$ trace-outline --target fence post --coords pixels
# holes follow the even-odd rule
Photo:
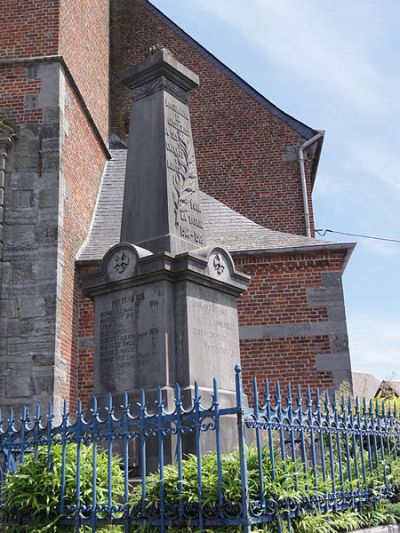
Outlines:
[[[244,397],[241,371],[241,367],[237,364],[235,368],[237,415],[238,439],[239,448],[240,466],[241,488],[243,531],[247,533],[250,532],[249,521],[249,488],[248,479],[247,454],[244,413]]]

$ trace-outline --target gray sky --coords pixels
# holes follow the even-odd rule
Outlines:
[[[245,0],[153,0],[154,4],[192,36],[275,104],[312,127],[327,131],[314,194],[315,227],[400,239],[400,0]],[[344,282],[352,365],[354,370],[370,371],[383,378],[395,375],[400,379],[400,244],[331,235],[330,240],[359,242],[344,275]]]

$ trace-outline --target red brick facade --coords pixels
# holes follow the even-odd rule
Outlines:
[[[269,229],[304,235],[305,231],[299,164],[295,154],[305,139],[289,120],[284,120],[214,59],[160,16],[142,0],[110,0],[79,0],[3,0],[0,12],[1,41],[0,52],[0,116],[9,119],[18,133],[22,125],[31,125],[26,142],[39,145],[32,150],[33,173],[38,184],[42,178],[40,138],[34,139],[35,125],[46,127],[46,114],[37,103],[47,88],[45,84],[60,80],[60,109],[50,109],[52,136],[47,143],[58,154],[48,156],[49,171],[55,172],[58,187],[56,204],[47,206],[52,220],[45,222],[56,226],[54,241],[57,273],[53,271],[57,317],[44,333],[53,339],[60,358],[53,363],[62,376],[57,384],[58,396],[71,400],[73,407],[78,394],[87,402],[93,391],[93,303],[82,295],[79,277],[95,265],[75,266],[76,255],[88,235],[107,154],[101,139],[106,142],[110,131],[124,139],[127,135],[129,101],[127,90],[116,78],[122,70],[140,60],[152,45],[159,43],[169,48],[178,59],[199,75],[201,86],[193,94],[190,103],[194,141],[201,188],[230,207]],[[310,291],[324,290],[324,274],[333,273],[340,278],[344,265],[344,252],[308,252],[303,254],[243,255],[234,257],[237,268],[252,277],[249,288],[239,301],[239,319],[241,328],[255,327],[266,328],[267,334],[244,335],[241,342],[241,357],[246,393],[250,392],[252,376],[324,387],[335,385],[331,371],[318,369],[317,360],[325,355],[333,356],[329,332],[296,335],[293,327],[290,334],[269,333],[267,328],[302,325],[328,324],[329,318],[328,305],[315,305],[310,299]],[[45,81],[38,76],[36,67],[44,62],[60,64],[60,78]],[[311,179],[318,152],[306,161],[312,230]],[[37,56],[63,56],[44,60],[37,61]],[[52,320],[51,309],[46,319]],[[42,207],[38,199],[38,214]]]
[[[329,319],[328,306],[314,306],[310,303],[308,295],[309,289],[323,290],[322,274],[328,272],[337,273],[340,279],[343,267],[344,253],[315,253],[308,254],[244,255],[235,257],[236,268],[252,277],[248,289],[241,297],[238,304],[240,326],[263,326],[309,324],[311,328],[317,322],[326,323]],[[250,395],[253,375],[263,379],[268,377],[273,384],[279,381],[285,385],[289,382],[325,388],[334,386],[332,372],[318,372],[316,366],[316,354],[331,354],[331,349],[329,335],[314,335],[292,336],[283,334],[277,337],[267,335],[261,339],[241,339],[241,357],[245,390]]]
[[[0,26],[1,30],[0,49],[0,59],[53,55],[58,54],[59,14],[59,0],[2,0],[0,12]]]
[[[102,174],[106,159],[102,148],[94,134],[75,94],[71,87],[67,84],[68,105],[65,111],[65,119],[68,126],[68,135],[63,143],[62,156],[65,193],[63,209],[63,230],[62,234],[64,263],[62,277],[61,352],[62,358],[65,364],[69,366],[69,373],[70,379],[64,384],[63,397],[76,398],[78,387],[78,364],[77,343],[79,324],[79,284],[75,268],[75,258],[86,237],[90,227]]]
[[[271,229],[298,234],[305,234],[301,186],[298,160],[287,155],[305,141],[300,135],[247,93],[189,42],[175,32],[142,3],[136,0],[114,0],[111,4],[111,132],[126,139],[129,102],[128,91],[118,80],[118,74],[126,68],[143,59],[145,52],[153,45],[159,43],[170,49],[176,58],[200,76],[200,88],[193,92],[190,103],[192,125],[200,183],[203,190],[254,221]]]
[[[91,114],[105,141],[108,142],[109,73],[109,0],[62,0],[60,8],[60,52],[69,68]]]
[[[25,109],[25,96],[30,96],[37,97],[40,91],[41,84],[40,80],[35,77],[29,77],[28,72],[28,65],[22,64],[0,64],[0,85],[1,89],[0,100],[0,117],[4,117],[13,124],[34,124],[42,121],[42,109]]]

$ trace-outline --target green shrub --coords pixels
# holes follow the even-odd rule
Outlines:
[[[10,519],[14,518],[17,508],[23,516],[30,517],[32,521],[30,525],[17,525],[7,526],[7,532],[30,533],[57,531],[73,531],[72,527],[63,527],[57,524],[60,518],[61,475],[62,469],[62,448],[59,444],[52,447],[51,468],[47,469],[47,447],[40,447],[36,459],[34,454],[30,453],[25,456],[24,464],[20,464],[17,472],[7,476],[2,490],[3,511]],[[81,505],[89,505],[92,500],[92,481],[93,447],[81,445],[80,458]],[[67,444],[66,449],[66,471],[65,502],[66,506],[76,503],[77,448],[75,444]],[[107,503],[108,489],[108,457],[106,452],[98,449],[97,456],[97,475],[96,494],[98,503]],[[118,503],[116,499],[123,491],[123,474],[119,465],[119,457],[115,455],[112,459],[112,482],[114,503]]]
[[[264,494],[267,499],[281,500],[287,498],[298,501],[304,496],[308,495],[313,482],[310,476],[305,477],[300,461],[275,460],[275,479],[273,479],[271,465],[268,451],[265,447],[262,451],[262,466],[264,478]],[[221,460],[224,500],[234,503],[241,503],[240,458],[237,450],[223,455]],[[218,503],[218,490],[217,455],[214,451],[202,456],[202,504],[212,504]],[[197,456],[189,455],[182,463],[183,481],[182,500],[188,503],[198,503]],[[257,451],[255,447],[249,447],[247,454],[247,459],[249,486],[249,498],[256,501],[259,497],[259,476]],[[164,469],[164,487],[166,503],[177,503],[179,499],[178,484],[178,469],[176,465],[167,465]],[[147,491],[146,502],[150,508],[159,502],[160,488],[159,472],[155,472],[147,477],[146,482]],[[137,486],[134,491],[132,504],[138,505],[141,500],[141,487]]]

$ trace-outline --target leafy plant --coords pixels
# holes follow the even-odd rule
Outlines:
[[[51,463],[49,469],[47,464],[48,460],[47,447],[40,447],[37,452],[37,456],[33,453],[26,454],[24,462],[19,467],[16,473],[8,475],[3,486],[2,495],[3,511],[7,518],[16,520],[16,512],[31,519],[31,523],[27,525],[11,525],[7,527],[7,532],[34,533],[56,531],[74,531],[71,527],[63,527],[58,524],[60,518],[60,507],[62,460],[62,445],[53,445],[51,451]],[[80,446],[80,505],[90,505],[93,494],[92,484],[93,446]],[[77,448],[75,444],[67,444],[65,451],[66,455],[65,470],[65,507],[77,503],[76,491],[77,469]],[[96,494],[98,503],[106,503],[108,494],[108,456],[106,452],[98,449],[96,459],[97,467]],[[117,503],[117,499],[123,490],[123,475],[119,465],[119,456],[113,456],[111,472],[114,503]]]
[[[11,122],[7,117],[1,116],[0,117],[0,124],[5,124],[3,125],[10,126],[10,128],[12,124]]]

